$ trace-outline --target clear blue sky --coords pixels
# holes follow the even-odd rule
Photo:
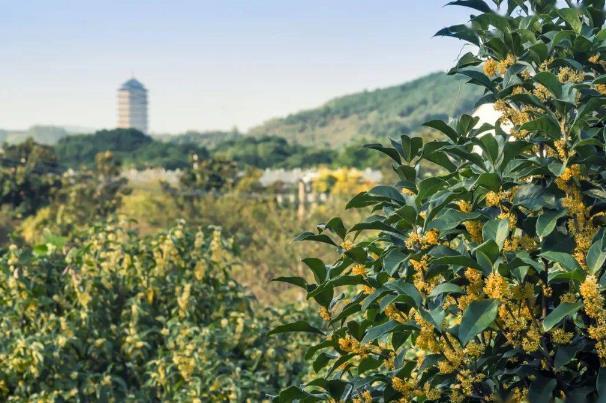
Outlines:
[[[48,124],[102,128],[114,127],[116,118],[116,88],[133,74],[150,89],[150,127],[152,132],[178,132],[186,130],[227,129],[237,125],[242,131],[273,117],[316,106],[335,96],[404,82],[430,72],[451,67],[462,48],[461,41],[431,37],[440,28],[467,20],[469,12],[459,7],[442,7],[446,0],[293,0],[83,0],[0,0],[0,128],[22,129],[34,124]]]

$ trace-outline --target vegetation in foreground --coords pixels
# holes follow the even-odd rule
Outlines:
[[[319,233],[303,233],[298,239],[328,244],[341,254],[332,264],[312,259],[313,280],[302,278],[280,279],[303,288],[320,306],[320,315],[327,323],[321,328],[298,322],[282,325],[274,333],[297,331],[323,334],[325,339],[306,353],[316,370],[329,369],[310,383],[292,386],[281,392],[278,401],[338,401],[561,402],[605,401],[606,397],[606,307],[603,294],[606,254],[604,189],[606,160],[604,130],[606,91],[605,5],[603,0],[567,1],[567,8],[552,0],[492,0],[493,8],[481,0],[451,2],[474,9],[470,24],[452,26],[437,33],[462,39],[478,47],[478,52],[463,55],[453,70],[485,90],[484,102],[494,102],[503,116],[495,126],[477,126],[478,120],[466,115],[450,124],[437,120],[425,123],[447,136],[442,140],[428,142],[405,136],[391,147],[378,148],[392,158],[400,180],[395,186],[379,186],[350,200],[349,208],[372,207],[374,215],[348,229],[338,217],[319,227]],[[444,173],[424,180],[416,175],[420,161],[429,160],[443,167]],[[377,237],[359,238],[359,234],[367,230],[380,231]]]
[[[263,309],[257,306],[247,293],[231,276],[231,266],[236,262],[231,251],[234,245],[223,237],[218,229],[194,230],[182,223],[165,232],[149,237],[142,237],[131,230],[127,222],[111,221],[92,227],[86,236],[71,242],[55,237],[34,247],[12,245],[0,255],[0,362],[0,399],[7,401],[245,401],[259,401],[290,383],[302,381],[306,370],[296,346],[310,338],[284,339],[268,338],[267,333],[277,320],[305,317],[305,310],[288,308]]]

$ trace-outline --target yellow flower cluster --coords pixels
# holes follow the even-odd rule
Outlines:
[[[491,298],[500,300],[504,300],[510,297],[510,293],[509,286],[507,282],[503,276],[496,272],[492,272],[488,277],[485,284],[484,288],[484,292],[487,296]]]
[[[469,284],[465,288],[465,294],[460,297],[457,302],[458,303],[458,307],[462,312],[472,302],[481,298],[484,285],[481,271],[471,268],[467,268],[464,275]]]
[[[588,58],[588,61],[593,64],[598,64],[600,61],[600,55],[598,54],[596,54]]]
[[[348,251],[353,248],[354,245],[353,244],[350,240],[345,240],[339,245],[346,251]]]
[[[495,59],[490,58],[485,61],[485,62],[483,66],[483,70],[485,74],[489,77],[494,77],[497,73],[497,69],[498,63]]]
[[[544,102],[545,102],[549,100],[554,97],[553,96],[549,90],[544,85],[537,83],[534,84],[533,95],[534,95],[540,100]]]
[[[597,84],[596,87],[597,92],[601,94],[606,96],[606,84]]]
[[[567,182],[576,177],[576,178],[580,178],[581,176],[581,167],[577,164],[575,164],[568,167],[567,166],[559,177],[562,181]]]
[[[516,60],[515,56],[512,54],[508,54],[506,58],[503,60],[498,62],[497,67],[496,65],[497,72],[501,75],[505,75],[508,69],[515,64]]]
[[[510,124],[514,126],[520,126],[530,121],[531,119],[531,112],[534,112],[535,110],[528,106],[518,109],[509,105],[506,101],[502,100],[497,100],[494,105],[495,110],[501,113],[501,120],[506,123]]]
[[[372,294],[375,290],[373,287],[366,285],[361,285],[360,287],[360,291],[364,294],[368,295]]]
[[[372,396],[370,392],[371,391],[366,390],[354,398],[353,398],[352,402],[355,403],[372,403]]]
[[[579,83],[583,82],[584,78],[584,73],[581,71],[577,71],[569,67],[560,67],[558,74],[558,80],[562,83]]]
[[[555,150],[557,154],[561,161],[566,161],[569,157],[568,151],[567,149],[566,140],[562,138],[563,139],[556,140],[554,143]]]
[[[569,344],[572,339],[574,335],[572,332],[567,332],[563,329],[559,328],[555,328],[551,333],[552,341],[557,344]]]
[[[595,325],[590,326],[588,330],[589,335],[596,343],[596,349],[602,365],[606,365],[606,309],[604,305],[604,298],[601,293],[596,277],[590,274],[580,286],[580,293],[582,297],[585,311],[588,316],[595,321]]]
[[[538,245],[536,240],[530,236],[523,234],[525,235],[515,235],[510,239],[505,240],[503,250],[507,252],[514,252],[520,249],[528,251],[532,251],[537,249]]]
[[[436,229],[431,229],[421,236],[419,233],[413,230],[410,232],[405,242],[405,246],[409,249],[413,249],[418,248],[423,249],[427,249],[439,243],[439,233]]]
[[[331,320],[331,316],[330,313],[327,308],[322,306],[319,311],[319,314],[321,318],[325,321],[329,321]]]
[[[555,60],[555,58],[551,57],[542,62],[539,66],[539,71],[541,72],[545,72],[550,70],[551,68],[551,66]]]
[[[501,203],[502,197],[500,193],[497,193],[493,191],[491,191],[486,194],[485,201],[487,206],[492,207],[497,206]]]
[[[363,276],[366,275],[366,268],[364,265],[360,264],[355,264],[352,268],[352,275],[359,275]]]
[[[482,226],[483,228],[482,222],[481,222],[477,220],[471,220],[469,221],[465,221],[463,224],[467,232],[470,236],[474,242],[481,243],[482,241]]]
[[[386,307],[384,312],[386,316],[390,319],[400,323],[405,323],[408,319],[405,313],[402,312],[396,308],[394,304],[391,304]]]
[[[471,397],[474,393],[474,385],[483,381],[487,377],[483,374],[474,374],[470,369],[464,369],[459,372],[456,377],[459,385],[453,385],[453,389],[460,389],[463,395],[467,397]]]
[[[588,218],[590,209],[585,206],[581,192],[579,188],[576,184],[567,182],[563,179],[570,179],[580,173],[579,167],[574,165],[570,167],[570,172],[564,172],[563,177],[556,179],[556,184],[560,190],[564,191],[566,195],[562,201],[563,206],[567,209],[570,217],[567,223],[568,230],[575,240],[575,244],[574,257],[582,267],[586,267],[586,256],[588,251],[591,246],[591,242],[598,229]]]
[[[470,203],[464,200],[460,200],[456,202],[456,203],[460,210],[460,211],[465,212],[467,213],[472,211],[472,207]]]

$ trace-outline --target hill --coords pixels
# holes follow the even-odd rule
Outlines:
[[[23,131],[11,130],[0,130],[0,143],[18,144],[24,142],[27,138],[31,138],[38,143],[42,144],[51,145],[56,144],[61,139],[70,135],[70,132],[64,128],[55,126],[33,126],[28,129]]]
[[[464,79],[446,75],[445,73],[434,73],[401,85],[353,94],[337,98],[318,108],[295,113],[284,118],[274,119],[250,130],[249,134],[257,136],[277,136],[282,137],[293,143],[320,146],[333,146],[363,140],[383,140],[388,137],[398,136],[402,133],[415,131],[426,121],[434,119],[443,119],[472,111],[475,104],[481,95],[480,90],[468,85],[464,85]]]

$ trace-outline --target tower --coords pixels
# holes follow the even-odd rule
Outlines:
[[[118,128],[134,128],[146,134],[148,129],[147,96],[147,89],[137,80],[133,78],[124,83],[118,90]]]

